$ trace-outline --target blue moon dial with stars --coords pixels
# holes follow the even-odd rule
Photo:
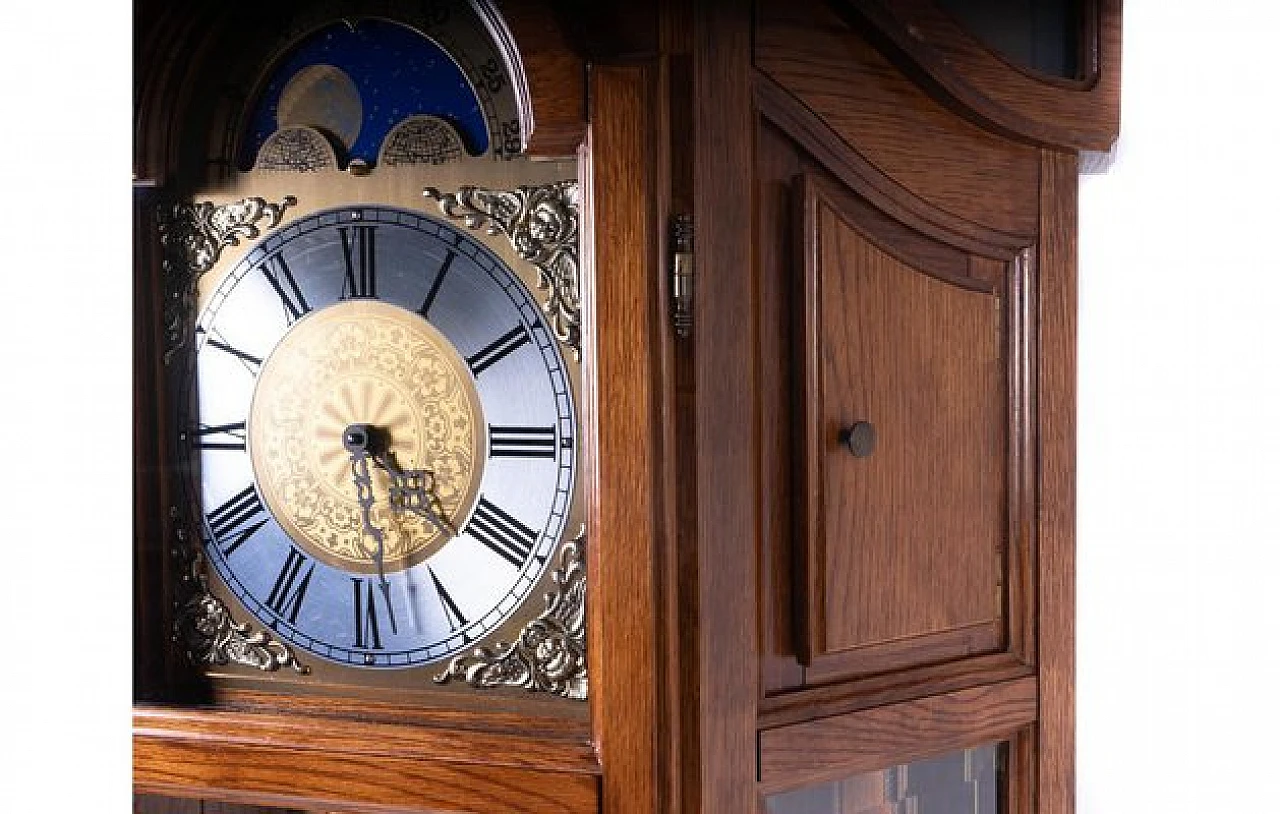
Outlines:
[[[272,71],[248,119],[239,157],[241,168],[251,167],[263,143],[281,126],[310,126],[328,134],[346,160],[359,159],[373,165],[387,133],[402,120],[416,114],[430,114],[446,120],[458,130],[469,153],[480,156],[490,148],[490,137],[480,99],[457,63],[436,42],[407,26],[374,18],[326,26],[303,39]]]

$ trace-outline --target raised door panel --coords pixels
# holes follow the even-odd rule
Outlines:
[[[804,275],[802,356],[804,446],[800,474],[806,503],[800,519],[800,607],[805,617],[797,638],[810,683],[834,676],[867,674],[998,650],[1003,646],[1010,431],[1004,279],[970,275],[971,270],[995,266],[886,220],[848,192],[816,175],[804,175],[797,181],[798,221]]]

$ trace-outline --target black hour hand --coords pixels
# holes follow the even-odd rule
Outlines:
[[[388,503],[392,510],[399,513],[412,512],[425,518],[447,537],[456,536],[456,532],[443,516],[443,510],[435,493],[435,476],[430,470],[414,469],[406,470],[399,468],[390,452],[383,452],[375,455],[375,460],[390,476]]]

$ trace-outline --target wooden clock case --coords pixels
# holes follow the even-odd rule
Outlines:
[[[287,3],[248,12],[228,4],[135,4],[135,625],[134,786],[139,793],[301,809],[354,811],[689,812],[764,811],[766,795],[982,743],[1008,743],[1005,795],[1011,812],[1073,811],[1075,212],[1080,157],[1108,150],[1119,129],[1119,0],[1084,0],[1080,79],[1051,78],[1008,63],[926,0],[498,4],[518,52],[530,119],[528,155],[579,160],[584,318],[583,457],[587,482],[589,715],[563,715],[536,699],[459,705],[247,692],[210,698],[172,643],[175,567],[163,438],[171,430],[162,396],[162,273],[155,210],[209,170],[193,133],[219,139],[231,93],[217,78],[238,38],[283,24]],[[839,431],[859,421],[875,426],[871,455],[856,457],[840,443]],[[685,248],[694,296],[676,306],[671,271]],[[692,218],[692,247],[672,239],[677,215]],[[692,326],[671,314],[688,305]]]

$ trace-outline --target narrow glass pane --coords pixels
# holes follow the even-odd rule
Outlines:
[[[1003,789],[998,787],[1006,756],[1005,744],[990,744],[823,784],[811,786],[769,796],[766,800],[767,814],[999,814]]]
[[[1014,63],[1048,74],[1068,78],[1079,78],[1079,37],[1081,26],[1081,14],[1078,0],[939,0],[938,4],[979,40]]]
[[[240,804],[223,803],[207,800],[173,798],[156,795],[135,794],[133,798],[133,814],[308,814],[304,811]]]

